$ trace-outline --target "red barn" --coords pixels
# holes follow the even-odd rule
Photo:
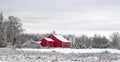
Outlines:
[[[46,47],[53,47],[53,40],[49,38],[45,38],[45,37],[41,39],[41,46]]]
[[[62,48],[69,48],[70,47],[70,41],[67,40],[61,36],[62,35],[50,34],[46,40],[45,39],[41,40],[42,42],[41,43],[42,46],[44,47],[44,46],[50,46],[50,47],[62,47]],[[49,41],[47,39],[49,39]],[[52,40],[50,41],[50,40]],[[47,44],[47,43],[49,43]],[[52,41],[52,42],[51,42]],[[51,45],[51,46],[50,45]]]

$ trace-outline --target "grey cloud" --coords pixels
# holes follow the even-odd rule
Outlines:
[[[48,32],[52,30],[63,31],[61,32],[65,31],[66,33],[66,31],[70,32],[75,31],[73,32],[83,31],[87,32],[92,31],[120,31],[120,27],[119,29],[120,23],[120,7],[120,0],[0,0],[0,10],[4,12],[6,13],[4,14],[16,16],[20,18],[21,19],[23,23],[23,27],[27,30],[31,32],[33,31],[37,32],[41,31]],[[30,31],[31,29],[32,31]]]

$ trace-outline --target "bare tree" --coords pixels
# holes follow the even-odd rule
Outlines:
[[[89,48],[91,43],[89,37],[88,37],[85,35],[81,35],[80,37],[76,37],[76,41],[75,42],[76,48]]]
[[[14,45],[17,41],[17,37],[20,33],[22,30],[21,26],[23,25],[20,23],[20,19],[16,17],[12,16],[10,16],[8,17],[7,26],[7,41],[13,44],[11,45]]]
[[[107,43],[108,43],[108,39],[104,36],[103,37],[99,35],[97,35],[95,34],[92,41],[93,43],[93,47],[96,48],[105,48]]]
[[[3,40],[4,42],[3,35],[3,13],[1,11],[0,16],[0,46],[4,46],[3,43],[4,43]]]
[[[116,32],[114,32],[110,37],[112,41],[112,45],[116,48],[120,48],[120,33]]]

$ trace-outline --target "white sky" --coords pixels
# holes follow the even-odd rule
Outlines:
[[[57,33],[62,34],[72,34],[79,35],[83,34],[92,35],[96,33],[98,34],[110,36],[109,35],[114,32],[119,32],[120,30],[120,0],[0,0],[0,11],[3,11],[5,16],[7,16],[11,15],[16,16],[21,19],[21,21],[23,24],[23,28],[27,30],[24,32],[31,33],[49,33],[53,31],[54,29]]]

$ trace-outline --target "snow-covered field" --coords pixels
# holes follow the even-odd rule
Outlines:
[[[114,49],[77,49],[63,48],[53,48],[51,49],[18,49],[16,50],[29,51],[35,51],[46,52],[50,52],[54,51],[63,53],[67,54],[72,53],[98,53],[107,51],[111,53],[120,53],[120,50]]]
[[[14,49],[4,48],[0,48],[0,62],[120,62],[120,50],[114,49],[63,49],[59,48],[55,49]]]

